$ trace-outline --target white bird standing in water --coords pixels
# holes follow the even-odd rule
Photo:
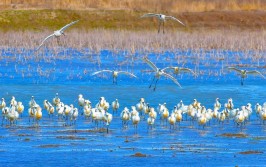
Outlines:
[[[11,105],[9,111],[6,116],[6,118],[10,121],[10,125],[14,125],[16,120],[19,118],[19,114],[16,110],[15,108],[17,107],[12,104]]]
[[[45,99],[43,102],[44,109],[48,111],[49,105],[48,104],[48,100]]]
[[[52,105],[48,100],[44,100],[44,107],[47,111],[50,119],[50,115],[53,115],[55,110],[54,106],[52,106]]]
[[[22,102],[18,102],[16,108],[16,110],[21,116],[24,110],[24,104],[23,106]]]
[[[88,119],[91,115],[91,110],[92,112],[91,107],[92,109],[91,104],[91,102],[89,100],[85,100],[84,104],[85,102],[85,104],[83,108],[83,112],[85,116],[85,119]]]
[[[14,96],[12,96],[10,103],[10,105],[12,105],[16,107],[17,106],[17,102]]]
[[[103,121],[106,123],[107,129],[107,133],[109,133],[109,129],[110,123],[111,123],[113,118],[112,114],[111,114],[107,112],[106,111],[103,117]]]
[[[128,108],[126,106],[122,112],[121,112],[120,116],[122,120],[122,123],[123,127],[127,127],[128,123],[129,119],[130,121],[131,115],[131,114]]]
[[[138,125],[140,121],[140,119],[139,112],[137,111],[135,106],[131,106],[132,110],[130,116],[131,114],[131,117],[132,123],[135,129],[137,130]]]
[[[1,110],[6,107],[6,103],[4,98],[2,98],[0,104],[0,110]]]
[[[78,97],[78,103],[80,107],[84,107],[85,103],[85,99],[84,99],[82,94],[79,94]]]
[[[172,126],[174,130],[175,128],[176,118],[174,113],[173,112],[170,116],[169,118],[168,116],[168,121],[170,125],[170,130]]]
[[[164,28],[165,21],[168,19],[170,19],[178,22],[184,26],[185,26],[185,24],[181,22],[181,21],[176,18],[172,16],[168,16],[163,14],[147,13],[148,14],[143,14],[145,15],[141,16],[141,18],[152,17],[156,17],[159,21],[158,33],[160,32],[160,28],[162,23],[163,23],[163,33],[165,33]]]
[[[59,38],[61,35],[65,35],[64,32],[64,31],[72,25],[78,22],[79,20],[72,22],[66,25],[60,29],[55,31],[54,32],[54,33],[48,36],[44,39],[36,50],[37,52],[39,50],[42,45],[43,45],[45,41],[54,36],[57,38],[58,45],[59,43]]]
[[[221,109],[221,104],[219,98],[216,98],[216,100],[214,104],[214,108],[218,108],[216,109],[219,110]]]
[[[150,117],[148,117],[147,120],[148,128],[151,128],[152,129],[155,123],[155,119]]]
[[[243,110],[239,110],[241,111],[238,111],[236,116],[234,120],[237,124],[238,126],[240,124],[242,126],[245,120],[245,118]]]
[[[34,96],[32,96],[30,102],[29,103],[29,107],[32,108],[37,105],[36,100],[35,102]]]
[[[202,126],[204,128],[207,122],[207,118],[206,118],[205,114],[201,114],[201,115],[198,119],[198,124]]]
[[[149,117],[152,118],[156,119],[157,117],[157,113],[153,107],[150,108]]]
[[[266,118],[266,110],[264,108],[260,113],[259,115],[261,120],[262,120],[264,125]]]
[[[53,99],[53,105],[56,106],[60,103],[60,98],[58,97],[58,93],[56,93],[56,95]]]
[[[156,79],[154,89],[155,92],[157,83],[161,76],[163,76],[170,79],[177,85],[180,87],[181,87],[181,86],[175,78],[169,74],[164,72],[165,71],[161,69],[156,67],[147,57],[144,57],[143,60],[152,68],[155,73],[154,77],[149,87],[150,89],[156,77]]]
[[[147,105],[145,103],[145,99],[144,98],[140,98],[139,103],[136,104],[136,109],[140,114],[141,116],[143,114],[143,110],[145,105]]]
[[[42,116],[42,110],[40,106],[36,105],[37,106],[33,106],[36,110],[35,114],[34,112],[34,117],[36,121],[38,127],[39,125],[39,121],[41,120]]]
[[[247,78],[248,73],[249,74],[258,75],[265,79],[266,79],[266,77],[259,72],[260,71],[255,70],[249,71],[245,70],[241,70],[234,67],[228,67],[229,70],[234,70],[240,74],[241,78],[241,85],[245,84],[244,83],[244,79]]]
[[[113,80],[113,84],[117,84],[117,80],[118,74],[123,74],[128,75],[132,77],[137,78],[134,74],[124,71],[117,71],[113,70],[115,71],[109,70],[100,70],[102,71],[98,71],[91,74],[92,76],[100,73],[107,72],[112,73]]]
[[[78,115],[78,109],[73,107],[71,111],[70,120],[71,118],[72,125],[75,124],[76,124],[76,122]],[[74,121],[74,122],[73,123],[73,121]]]
[[[112,102],[113,115],[115,113],[117,113],[117,111],[119,108],[119,103],[117,98],[116,100]]]
[[[130,110],[131,116],[132,118],[133,116],[138,114],[139,116],[139,112],[137,111],[135,106],[131,106],[131,112]]]
[[[10,110],[10,108],[9,107],[6,107],[2,108],[2,124],[1,125],[3,126],[4,119],[5,121],[7,117]]]
[[[96,105],[95,108],[98,108],[99,110],[102,109],[106,111],[108,110],[110,106],[108,102],[106,101],[104,97],[100,97],[99,101]]]
[[[228,110],[233,110],[234,108],[234,106],[232,98],[229,98],[227,103],[225,103],[224,107]]]
[[[63,117],[64,112],[65,108],[65,105],[61,102],[57,104],[56,108],[58,119],[62,119]]]
[[[259,116],[261,111],[262,111],[262,106],[258,103],[256,103],[255,108],[256,115]]]

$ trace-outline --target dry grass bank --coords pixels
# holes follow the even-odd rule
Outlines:
[[[231,11],[242,10],[266,10],[266,1],[262,0],[1,0],[0,5],[0,9],[61,9],[84,10],[98,9],[119,10],[135,10],[155,12],[172,12],[176,13],[183,12],[197,12],[216,11],[227,10]]]

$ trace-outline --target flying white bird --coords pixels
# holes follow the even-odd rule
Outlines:
[[[175,67],[177,66],[173,67],[166,67],[163,69],[161,70],[165,71],[169,69],[173,70],[174,72],[174,74],[179,74],[181,72],[189,72],[193,74],[195,77],[196,75],[196,73],[190,69],[189,68]]]
[[[147,13],[148,14],[144,14],[144,15],[140,17],[143,18],[150,17],[154,17],[158,18],[159,22],[158,33],[160,32],[161,23],[163,23],[163,34],[164,32],[164,24],[166,20],[166,19],[170,19],[178,22],[184,26],[185,26],[185,24],[181,22],[181,21],[176,18],[172,16],[167,16],[163,14]]]
[[[144,57],[143,60],[152,68],[155,73],[155,74],[151,83],[149,87],[150,89],[156,77],[156,79],[154,88],[154,92],[155,91],[157,83],[161,76],[163,76],[170,79],[176,84],[180,87],[181,87],[181,86],[175,78],[169,74],[164,72],[165,71],[161,69],[156,67],[147,57]]]
[[[266,79],[264,75],[262,75],[259,71],[255,70],[249,71],[245,70],[241,70],[234,67],[228,67],[229,70],[234,70],[240,74],[241,78],[241,85],[245,84],[244,83],[244,79],[247,78],[248,73],[249,74],[258,75],[265,79]]]
[[[60,29],[55,31],[54,32],[54,33],[48,36],[44,39],[36,50],[37,52],[39,50],[42,45],[43,45],[45,41],[54,36],[57,38],[57,42],[59,43],[59,38],[62,34],[65,35],[64,32],[64,31],[72,25],[78,22],[79,20],[72,22],[66,25]]]
[[[112,73],[113,80],[113,84],[117,84],[117,80],[118,74],[122,74],[129,75],[129,76],[137,78],[134,74],[124,71],[118,71],[106,70],[103,70],[99,71],[92,73],[92,76],[100,73],[107,72]]]

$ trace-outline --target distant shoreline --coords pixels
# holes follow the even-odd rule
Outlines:
[[[48,30],[55,30],[66,24],[75,20],[80,20],[79,24],[75,25],[75,29],[89,30],[96,29],[117,29],[138,31],[147,30],[153,31],[157,29],[158,23],[155,18],[148,18],[142,19],[139,17],[148,12],[141,11],[125,10],[46,10],[0,10],[0,31],[6,32],[11,31],[25,31],[30,30],[38,32]],[[220,11],[198,12],[184,12],[176,13],[166,12],[167,15],[172,15],[176,17],[186,24],[186,28],[174,21],[167,21],[165,25],[167,30],[174,30],[186,32],[202,30],[238,30],[262,30],[266,28],[266,11],[262,10],[252,10],[248,11]]]

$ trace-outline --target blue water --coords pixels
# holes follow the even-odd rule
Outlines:
[[[220,124],[216,121],[212,120],[210,124],[204,128],[185,120],[174,130],[160,124],[160,119],[156,120],[156,127],[152,130],[147,128],[146,120],[141,121],[136,131],[130,123],[127,129],[122,128],[119,114],[114,115],[108,135],[105,130],[106,126],[100,125],[104,131],[97,131],[94,124],[80,116],[75,126],[63,126],[63,122],[56,118],[50,119],[44,109],[39,129],[28,123],[27,113],[28,103],[32,95],[41,106],[44,99],[51,101],[57,91],[61,100],[66,104],[73,104],[77,107],[77,98],[80,93],[94,105],[98,102],[99,97],[104,96],[109,103],[118,98],[121,106],[119,111],[136,104],[142,96],[153,107],[157,107],[159,103],[166,103],[170,111],[182,99],[185,104],[190,104],[195,98],[208,108],[212,108],[215,98],[219,97],[222,103],[226,103],[228,98],[233,98],[234,105],[238,107],[251,103],[253,108],[256,103],[265,103],[266,81],[258,77],[249,76],[245,81],[244,86],[240,86],[240,78],[233,72],[226,71],[226,66],[245,64],[249,65],[248,69],[257,69],[265,74],[265,69],[256,67],[259,61],[250,58],[246,58],[244,53],[232,51],[207,51],[201,50],[199,54],[192,50],[178,50],[174,52],[166,52],[158,54],[137,52],[134,56],[124,51],[113,52],[104,50],[97,54],[87,49],[79,51],[71,48],[56,52],[45,50],[44,54],[36,55],[31,50],[10,48],[1,50],[0,75],[0,86],[1,97],[5,98],[7,102],[14,96],[25,105],[26,110],[15,126],[10,127],[5,125],[0,128],[0,166],[108,166],[197,166],[262,166],[266,164],[266,138],[265,134],[266,126],[262,124],[253,113],[249,122],[242,128],[238,127],[231,121]],[[187,73],[176,76],[183,88],[181,89],[169,80],[163,78],[159,80],[157,90],[152,92],[148,87],[153,75],[149,73],[140,72],[150,68],[141,59],[143,55],[148,55],[149,59],[161,68],[172,65],[187,67],[197,71],[201,74],[196,78]],[[96,76],[89,76],[92,72],[104,69],[116,69],[129,71],[137,75],[137,79],[119,76],[117,85],[113,85],[111,77],[107,74]],[[248,135],[244,138],[221,137],[223,133],[242,134]],[[238,153],[251,150],[263,152],[259,154],[242,155]],[[132,157],[137,152],[147,155],[147,157]],[[259,65],[264,66],[266,61],[262,58]],[[225,59],[223,63],[218,60],[219,56]],[[69,135],[73,139],[66,139]],[[252,56],[252,50],[248,53]],[[237,54],[241,58],[235,58]]]

